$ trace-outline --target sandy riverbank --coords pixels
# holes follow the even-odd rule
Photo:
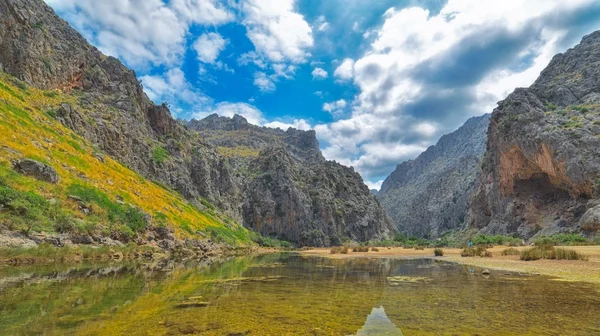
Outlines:
[[[588,256],[589,261],[548,260],[521,261],[518,256],[502,256],[501,252],[508,247],[498,246],[487,250],[493,253],[491,258],[471,257],[461,257],[460,253],[463,249],[444,248],[444,256],[435,259],[443,260],[485,268],[548,275],[563,281],[582,281],[600,284],[600,246],[569,246],[564,248],[572,249]],[[432,247],[424,250],[406,249],[399,247],[380,247],[378,252],[348,252],[348,254],[330,254],[330,248],[318,248],[300,251],[301,255],[328,257],[341,259],[365,257],[382,258],[418,258],[429,257],[433,258],[434,254]],[[517,247],[521,250],[528,247]]]

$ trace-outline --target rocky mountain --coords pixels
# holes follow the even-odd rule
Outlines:
[[[94,146],[94,152],[113,158],[138,174],[180,194],[194,207],[202,211],[217,211],[262,232],[304,244],[326,245],[346,238],[362,240],[384,236],[388,231],[385,215],[358,175],[350,169],[323,160],[314,136],[290,130],[270,137],[281,139],[282,148],[276,149],[259,144],[270,143],[268,131],[249,142],[245,148],[254,152],[239,154],[245,149],[226,139],[215,140],[191,131],[172,118],[166,105],[157,106],[148,99],[134,72],[113,57],[105,56],[60,18],[42,0],[0,0],[0,65],[2,70],[27,86],[46,91],[45,98],[35,102],[34,108],[51,111],[54,118]],[[300,162],[317,162],[309,172]],[[103,187],[104,181],[98,179],[90,182]],[[254,158],[250,160],[234,160],[240,156]],[[182,224],[172,217],[176,225]]]
[[[485,150],[486,137],[489,119],[489,114],[469,119],[464,125],[454,132],[443,136],[436,145],[430,147],[415,159],[401,163],[383,183],[377,197],[399,231],[409,236],[435,238],[449,231],[464,228],[469,207],[468,203],[480,171],[480,162]]]
[[[196,131],[209,143],[215,146],[243,176],[244,183],[242,189],[244,194],[243,215],[245,225],[266,235],[279,237],[304,244],[325,246],[340,243],[348,239],[360,241],[387,237],[392,230],[388,219],[380,205],[356,172],[335,162],[325,160],[320,151],[315,131],[303,131],[290,128],[286,131],[252,125],[239,115],[229,118],[212,115],[202,120],[192,120],[186,125],[190,129]]]
[[[594,235],[600,227],[600,157],[598,150],[600,143],[600,31],[584,37],[580,44],[564,53],[556,55],[531,87],[517,89],[498,105],[491,116],[487,144],[487,151],[483,160],[480,181],[472,203],[470,225],[484,233],[516,233],[525,238],[537,235],[576,231]]]

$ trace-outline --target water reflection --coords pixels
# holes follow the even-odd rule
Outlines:
[[[363,327],[357,332],[356,336],[401,336],[403,335],[401,331],[387,316],[383,307],[373,308],[371,312],[367,318],[365,323]]]
[[[237,258],[219,264],[207,265],[167,263],[163,265],[110,264],[106,265],[79,265],[73,268],[57,267],[0,268],[0,335],[279,335],[412,335],[493,334],[489,330],[500,331],[508,335],[600,335],[600,298],[595,286],[583,284],[558,282],[539,276],[525,276],[492,272],[489,278],[484,278],[479,269],[471,272],[468,267],[429,260],[354,259],[350,260],[333,260],[284,254]]]

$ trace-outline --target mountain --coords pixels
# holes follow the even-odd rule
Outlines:
[[[516,233],[525,238],[562,232],[580,231],[586,234],[595,234],[600,227],[600,157],[598,149],[600,145],[600,30],[583,38],[580,44],[564,53],[556,55],[531,87],[517,89],[498,105],[491,117],[487,143],[487,151],[483,160],[480,181],[471,207],[470,226],[485,233]]]
[[[228,158],[230,165],[243,175],[241,188],[244,194],[243,215],[245,225],[265,235],[279,237],[305,245],[325,246],[340,243],[348,239],[359,241],[388,237],[392,230],[388,219],[380,205],[356,172],[335,162],[325,160],[319,148],[319,144],[314,131],[304,131],[290,128],[286,131],[251,125],[242,117],[236,114],[233,118],[221,117],[215,114],[200,120],[191,120],[186,127],[196,132],[207,142],[215,146],[220,154]]]
[[[234,223],[244,223],[262,232],[304,244],[330,244],[346,238],[363,240],[386,236],[388,229],[385,215],[358,175],[350,169],[323,160],[314,134],[306,136],[294,130],[272,137],[282,139],[282,147],[245,146],[260,153],[240,153],[238,146],[227,146],[226,142],[213,145],[210,138],[190,130],[174,119],[166,105],[155,105],[146,95],[135,73],[115,58],[103,55],[40,0],[0,0],[0,61],[6,105],[1,113],[16,117],[7,128],[25,138],[37,139],[41,134],[35,129],[41,127],[52,135],[38,141],[44,150],[24,149],[3,136],[2,144],[13,161],[29,158],[56,171],[59,178],[57,191],[48,197],[58,197],[65,207],[72,206],[68,192],[70,184],[77,183],[102,193],[95,203],[108,207],[117,201],[122,202],[119,192],[131,182],[137,188],[126,189],[129,200],[137,206],[154,209],[147,216],[158,217],[182,234],[201,238],[206,235],[204,222],[183,214],[189,211],[212,219],[211,230],[236,241],[241,237],[246,240],[248,234]],[[98,167],[87,162],[90,156],[107,157],[122,166],[99,175]],[[87,157],[59,155],[43,143],[61,144],[67,141],[76,152],[81,148]],[[7,172],[4,183],[12,188],[28,188]],[[298,159],[320,161],[309,172]],[[77,212],[72,214],[83,221],[93,221],[93,214]],[[183,196],[184,201],[152,200],[164,194],[177,200]],[[62,169],[63,165],[72,166],[77,157],[83,160],[76,169]],[[164,192],[156,193],[156,188],[142,188],[145,183],[160,186]],[[122,181],[128,173],[140,181]],[[73,150],[60,145],[64,153],[73,154]],[[26,125],[17,118],[31,118]],[[235,160],[247,154],[250,160]],[[163,201],[169,204],[157,209]],[[12,164],[4,160],[4,168]]]
[[[400,232],[410,236],[436,238],[451,230],[464,228],[469,207],[468,203],[480,171],[479,164],[484,153],[489,117],[489,113],[483,116],[470,118],[464,125],[454,132],[443,136],[436,145],[430,147],[415,159],[401,163],[384,181],[377,197]]]

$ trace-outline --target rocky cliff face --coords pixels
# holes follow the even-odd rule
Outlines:
[[[468,203],[479,175],[480,161],[485,151],[486,137],[489,119],[489,114],[470,119],[456,131],[441,138],[436,145],[429,148],[414,160],[407,161],[398,165],[396,169],[383,183],[377,197],[392,219],[398,230],[410,236],[436,238],[448,231],[465,227],[465,219],[469,208]]]
[[[596,32],[583,38],[580,44],[564,53],[556,55],[534,84],[528,89],[517,89],[498,105],[492,115],[489,128],[487,151],[483,161],[480,183],[472,204],[470,225],[487,233],[517,233],[526,238],[536,235],[576,231],[593,235],[599,228],[600,202],[599,198],[600,157],[598,153],[600,142],[600,32]]]
[[[250,125],[243,117],[237,115],[231,118],[212,115],[202,120],[191,120],[187,127],[196,131],[208,142],[216,146],[219,150],[244,177],[244,191],[243,216],[245,225],[266,235],[275,236],[302,244],[324,246],[340,243],[347,239],[362,241],[387,237],[392,230],[389,221],[382,208],[364,184],[359,174],[352,169],[324,159],[321,153],[314,131],[302,131],[290,128],[286,131]]]
[[[42,0],[0,0],[0,67],[7,73],[35,87],[46,90],[59,90],[73,97],[55,107],[58,120],[94,144],[99,152],[104,152],[144,176],[176,190],[199,208],[211,207],[206,200],[215,205],[237,221],[244,221],[253,227],[260,228],[255,223],[275,223],[271,226],[261,224],[260,231],[307,244],[326,244],[342,237],[330,235],[334,232],[361,240],[378,237],[387,232],[385,216],[374,199],[363,192],[365,187],[357,174],[346,168],[335,166],[345,174],[337,180],[327,181],[323,170],[302,175],[312,176],[334,189],[336,199],[362,202],[356,207],[349,207],[343,216],[341,208],[325,204],[316,207],[306,205],[314,200],[310,197],[280,207],[275,188],[282,188],[281,192],[287,192],[288,183],[270,184],[260,167],[292,179],[293,174],[277,171],[278,164],[264,165],[253,160],[272,157],[267,154],[258,156],[258,152],[266,148],[262,143],[271,143],[269,139],[277,137],[293,162],[308,158],[322,159],[314,134],[307,134],[294,130],[282,132],[265,131],[255,138],[247,137],[247,151],[239,156],[237,142],[222,138],[211,145],[173,119],[167,106],[157,106],[148,99],[134,73],[113,57],[107,57],[86,42],[82,36],[61,19]],[[233,120],[230,125],[214,128],[222,131],[251,132],[251,127],[243,120]],[[269,197],[248,203],[247,189],[273,193]],[[299,238],[309,222],[318,224],[308,232],[317,238]],[[257,203],[273,199],[276,212]],[[263,187],[257,178],[249,184],[250,169],[254,175],[265,177]],[[308,181],[299,186],[307,193]],[[335,214],[322,210],[327,205]],[[352,185],[346,189],[341,185],[347,182]],[[302,227],[298,234],[295,230],[296,226]]]

